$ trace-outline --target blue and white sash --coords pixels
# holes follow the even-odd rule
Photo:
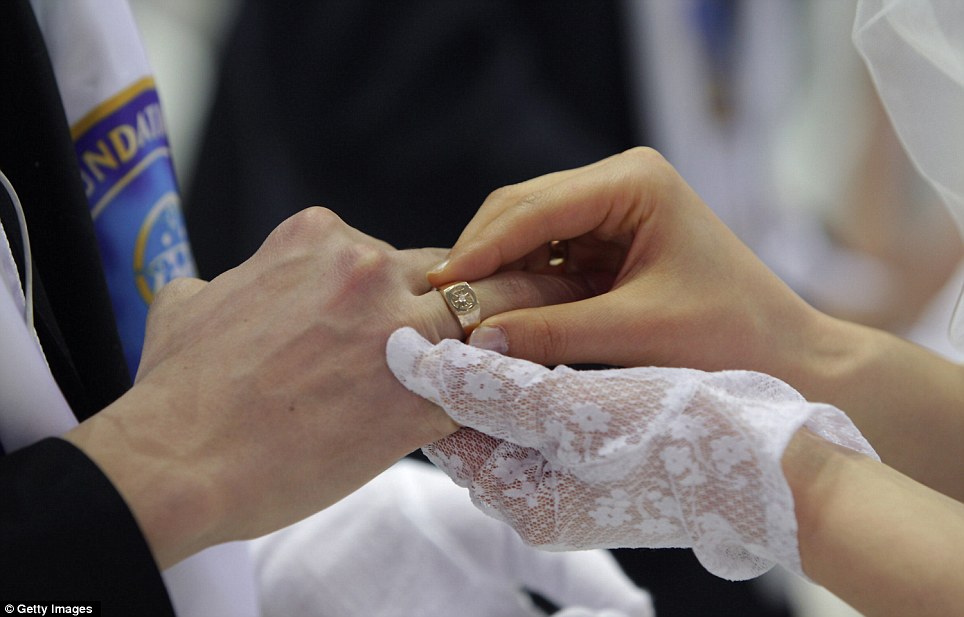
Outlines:
[[[196,276],[180,205],[180,199],[167,139],[167,133],[147,59],[127,0],[30,0],[48,48],[75,145],[125,353],[132,375],[137,370],[148,307],[158,289],[175,276]],[[180,617],[257,616],[259,612],[253,568],[244,543],[233,543],[211,548],[167,570],[164,575],[176,612]],[[35,413],[28,423],[38,430],[28,431],[32,439],[60,434],[75,423],[72,417],[65,419],[66,402],[46,407],[34,406]],[[17,311],[15,288],[8,283],[0,292],[0,312]],[[44,373],[43,385],[52,382],[48,368],[37,366],[37,374]],[[55,384],[40,389],[59,394]],[[45,409],[58,415],[47,419]]]

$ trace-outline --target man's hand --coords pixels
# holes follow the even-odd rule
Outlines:
[[[128,501],[162,568],[210,545],[234,539],[255,537],[294,522],[344,497],[412,450],[452,433],[457,427],[440,409],[407,391],[394,378],[385,363],[385,345],[390,333],[402,325],[412,325],[430,340],[462,336],[461,328],[439,295],[425,279],[424,272],[444,254],[437,249],[398,251],[347,226],[330,211],[315,207],[293,217],[274,230],[251,260],[209,282],[178,280],[161,291],[150,312],[142,361],[133,388],[115,403],[65,436],[98,463]],[[576,278],[512,273],[473,283],[485,316],[510,309],[575,300],[589,292]]]

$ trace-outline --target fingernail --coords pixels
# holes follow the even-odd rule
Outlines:
[[[446,268],[450,260],[446,259],[429,270],[428,274],[435,274],[440,272]]]
[[[508,345],[507,338],[504,332],[501,328],[489,326],[482,326],[475,329],[470,336],[467,343],[478,348],[497,352],[505,355],[508,351]]]

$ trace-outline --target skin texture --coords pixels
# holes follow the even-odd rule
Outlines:
[[[177,280],[161,291],[150,311],[143,356],[133,388],[119,400],[66,435],[102,468],[130,505],[162,569],[216,542],[255,537],[299,520],[341,499],[414,449],[451,433],[458,427],[437,408],[407,391],[393,378],[385,363],[385,343],[390,333],[402,325],[412,325],[430,339],[462,337],[461,327],[423,275],[443,254],[436,249],[398,251],[349,227],[329,210],[314,208],[298,213],[273,231],[252,259],[208,283],[192,279]],[[513,273],[474,283],[486,317],[493,312],[585,297],[589,291],[580,278]]]
[[[582,168],[547,175],[491,193],[445,260],[427,274],[434,285],[514,270],[580,273],[593,283],[598,294],[582,301],[513,311],[490,317],[473,334],[470,343],[543,364],[594,362],[622,366],[682,366],[706,370],[743,369],[762,371],[786,381],[812,401],[831,403],[845,411],[879,452],[884,464],[845,452],[805,433],[796,435],[782,462],[796,501],[801,555],[806,573],[869,615],[950,614],[964,605],[964,475],[961,466],[964,455],[964,375],[963,368],[884,332],[832,318],[812,308],[780,281],[733,235],[656,151],[639,147]],[[568,240],[570,255],[562,267],[547,267],[550,240]]]

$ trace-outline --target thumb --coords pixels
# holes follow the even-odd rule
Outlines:
[[[520,309],[499,314],[483,321],[467,340],[469,345],[548,366],[564,364],[593,363],[610,363],[606,358],[611,358],[613,349],[619,348],[614,340],[621,331],[611,310],[600,296],[576,302],[535,308]]]
[[[388,366],[400,383],[416,394],[442,407],[451,418],[460,424],[471,427],[494,438],[529,448],[537,448],[545,444],[546,438],[537,428],[544,420],[543,402],[536,393],[533,401],[527,401],[533,392],[527,388],[558,378],[558,374],[541,365],[475,348],[449,338],[434,346],[411,328],[400,328],[389,337],[386,352]]]

